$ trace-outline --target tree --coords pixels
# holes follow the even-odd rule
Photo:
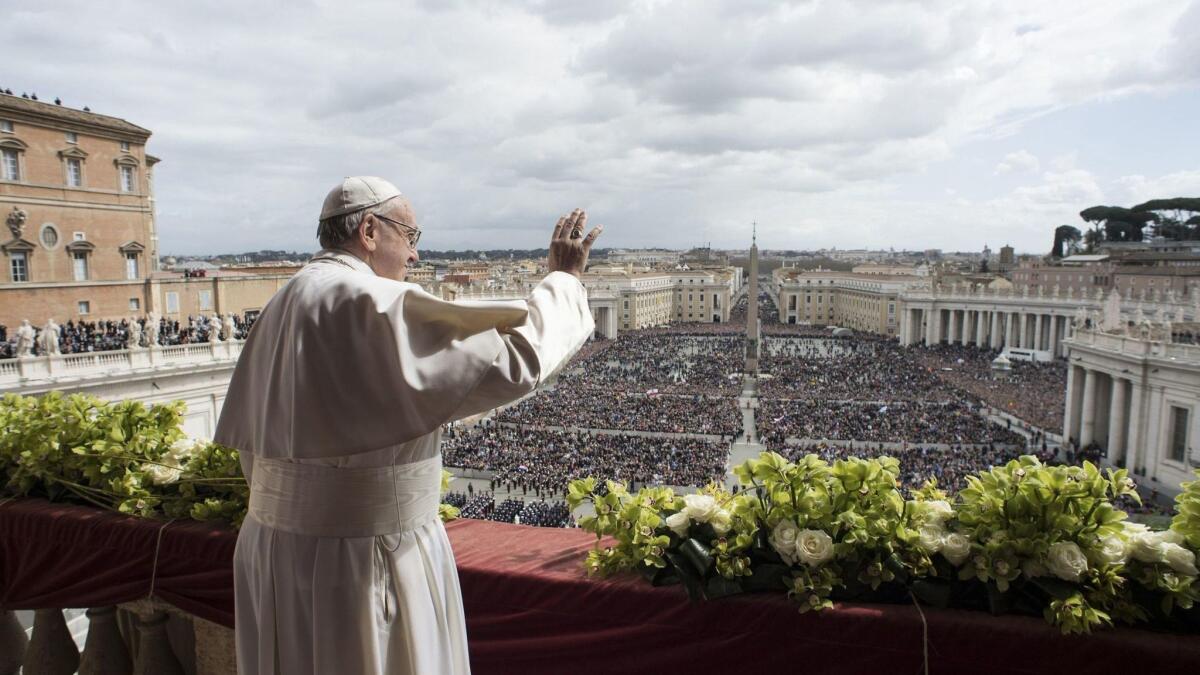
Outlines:
[[[1200,238],[1200,197],[1177,197],[1173,198],[1151,200],[1132,207],[1131,211],[1154,213],[1156,225],[1153,234],[1173,240],[1183,240]]]
[[[1153,212],[1114,206],[1101,206],[1089,207],[1080,212],[1081,218],[1092,224],[1092,229],[1085,239],[1091,252],[1100,241],[1122,242],[1143,241],[1143,230],[1148,223],[1158,221],[1159,217]]]
[[[1082,235],[1079,229],[1073,226],[1064,224],[1056,228],[1055,233],[1051,256],[1056,259],[1064,257],[1074,251],[1077,247]]]

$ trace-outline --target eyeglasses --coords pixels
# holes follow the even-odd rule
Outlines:
[[[421,236],[421,230],[404,223],[379,214],[373,214],[377,218],[386,221],[399,227],[406,231],[406,236],[410,245],[415,248]]]

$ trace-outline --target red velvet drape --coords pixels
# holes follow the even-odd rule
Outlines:
[[[654,588],[635,578],[596,580],[585,577],[580,562],[595,538],[578,530],[543,529],[461,519],[446,526],[456,554],[467,614],[472,663],[476,673],[627,673],[660,672],[735,673],[760,672],[919,673],[927,645],[932,673],[1104,673],[1137,670],[1159,674],[1200,672],[1200,637],[1158,634],[1128,629],[1102,631],[1088,637],[1065,637],[1037,618],[993,617],[983,613],[925,608],[929,642],[924,642],[921,615],[912,605],[840,605],[832,610],[801,615],[782,595],[754,595],[691,605],[679,587]],[[154,595],[188,612],[231,627],[233,623],[231,560],[237,534],[228,529],[182,520],[165,527],[154,573],[154,549],[163,523],[81,507],[57,505],[38,500],[17,500],[0,506],[0,607],[11,609],[102,606],[146,597],[154,577]]]

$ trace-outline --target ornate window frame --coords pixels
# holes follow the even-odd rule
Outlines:
[[[134,155],[125,154],[113,160],[117,170],[117,188],[119,192],[130,194],[141,194],[139,173],[141,169],[141,164]],[[131,190],[126,190],[124,186],[123,175],[127,167],[132,173]]]
[[[16,153],[18,162],[17,172],[18,176],[14,179],[7,178],[5,174],[6,166],[0,165],[0,181],[21,183],[25,181],[25,176],[27,175],[25,163],[25,153],[28,148],[26,143],[15,137],[4,136],[0,140],[0,151],[11,151]]]
[[[64,181],[64,185],[70,188],[87,188],[86,160],[89,154],[77,147],[71,147],[58,152],[62,166]],[[80,167],[80,183],[77,185],[71,185],[70,168],[70,160],[78,160]]]
[[[132,240],[121,245],[118,249],[122,256],[122,260],[127,261],[132,256],[137,257],[137,276],[132,279],[141,278],[143,273],[142,256],[145,251],[145,246],[139,242]],[[126,262],[125,273],[126,279],[130,279],[128,275],[128,263]]]
[[[74,261],[77,254],[82,254],[85,258],[85,279],[74,279],[77,281],[85,281],[92,280],[93,275],[91,257],[96,249],[95,244],[85,240],[70,241],[64,248],[71,260],[72,278],[74,278]]]
[[[32,261],[33,253],[36,247],[31,242],[18,238],[9,241],[1,245],[0,250],[5,254],[5,268],[3,278],[10,283],[28,283],[32,278]],[[15,281],[11,279],[12,261],[12,254],[18,252],[23,253],[25,262],[25,281]]]

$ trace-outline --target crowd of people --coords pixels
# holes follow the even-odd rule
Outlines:
[[[489,425],[462,429],[443,436],[442,449],[444,466],[493,471],[492,486],[539,498],[560,498],[565,496],[567,483],[573,479],[594,476],[599,480],[612,479],[636,485],[703,485],[722,478],[726,471],[728,444],[683,438],[668,438],[507,427]]]
[[[507,498],[497,506],[492,492],[484,492],[473,495],[458,492],[449,492],[443,495],[442,502],[460,509],[459,517],[544,527],[575,527],[575,520],[566,504],[562,502],[549,503],[544,500],[525,502],[519,499]]]
[[[734,398],[705,396],[700,394],[682,395],[639,394],[588,388],[560,383],[552,389],[548,389],[496,413],[494,418],[497,422],[516,424],[529,427],[562,427],[632,431],[706,434],[733,438],[741,429],[741,415]]]
[[[1065,363],[1057,361],[1043,363],[1017,360],[1011,361],[1011,369],[1003,380],[996,378],[992,368],[995,352],[957,345],[940,345],[932,348],[914,347],[908,349],[920,364],[945,383],[969,393],[995,408],[1012,414],[1041,428],[1057,431],[1062,429],[1063,424],[1067,369]]]
[[[135,339],[138,347],[148,347],[152,336],[158,347],[212,341],[225,329],[222,319],[216,315],[189,316],[185,321],[158,317],[156,331],[147,324],[153,320],[147,316],[119,320],[85,321],[68,320],[58,325],[59,354],[73,354],[127,349]],[[0,324],[0,358],[14,358],[17,354],[18,337],[16,329]],[[256,315],[233,315],[234,339],[244,339],[249,333]],[[35,326],[31,354],[37,356],[44,355],[43,338],[44,326]]]
[[[772,337],[764,340],[761,352],[759,370],[769,376],[760,382],[759,395],[774,398],[787,398],[883,401],[958,401],[965,399],[962,392],[941,379],[928,367],[919,362],[915,351],[902,349],[891,342],[877,340],[820,338]]]
[[[564,383],[574,387],[608,391],[681,393],[700,394],[736,393],[740,388],[740,375],[743,365],[743,339],[736,337],[696,337],[656,331],[640,331],[621,335],[603,350],[596,350],[586,358],[573,361],[560,379]]]
[[[902,449],[889,449],[882,446],[861,446],[853,448],[845,444],[829,443],[807,443],[780,448],[780,453],[792,461],[809,454],[816,454],[830,463],[851,457],[867,459],[890,455],[900,461],[900,487],[911,490],[921,487],[930,478],[936,479],[939,488],[952,494],[966,486],[965,477],[978,474],[993,466],[1001,465],[1022,455],[1034,454],[1044,461],[1051,461],[1055,454],[1051,451],[993,445],[977,446],[952,446],[948,448],[915,446]]]
[[[1024,446],[1027,438],[980,415],[976,409],[965,403],[936,403],[901,401],[884,404],[850,401],[783,399],[767,399],[761,402],[756,418],[760,440],[773,449],[782,448],[788,438],[920,443]]]

